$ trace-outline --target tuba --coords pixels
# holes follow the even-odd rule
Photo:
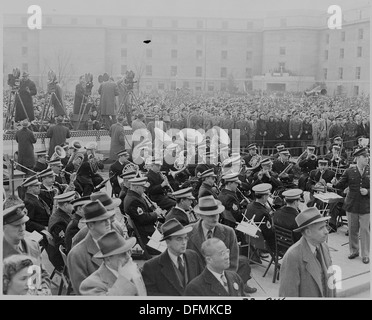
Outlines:
[[[257,154],[253,156],[252,157],[249,162],[249,165],[251,169],[254,168],[258,167],[260,164],[262,157],[258,154]]]
[[[60,146],[56,146],[54,151],[55,151],[52,156],[51,155],[50,161],[58,159],[62,159],[66,157],[66,151]]]

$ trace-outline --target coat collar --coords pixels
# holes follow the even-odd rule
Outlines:
[[[168,249],[159,256],[159,262],[161,266],[161,272],[163,275],[168,281],[180,294],[181,295],[183,295],[184,290],[181,286],[180,282],[173,267],[173,263],[168,253]],[[185,254],[184,257],[185,259]]]
[[[219,296],[227,296],[230,294],[226,292],[226,291],[222,285],[216,278],[208,269],[209,268],[205,268],[202,274],[206,283],[209,288],[209,290]],[[229,285],[229,289],[230,291],[230,287]]]
[[[93,263],[94,263],[98,266],[100,266],[102,263],[102,259],[95,258],[94,256],[99,250],[99,249],[95,243],[92,236],[88,230],[88,233],[85,238],[87,249],[88,253],[93,257],[91,259]]]

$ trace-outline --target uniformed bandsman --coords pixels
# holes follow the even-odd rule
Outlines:
[[[109,171],[110,180],[113,191],[113,194],[118,198],[121,190],[120,184],[119,186],[118,178],[123,172],[124,167],[130,163],[128,160],[130,156],[130,155],[127,150],[122,150],[118,152],[117,153],[118,159],[110,166]]]
[[[192,187],[182,189],[178,190],[171,194],[176,198],[176,203],[175,207],[171,209],[169,213],[166,216],[165,221],[167,221],[174,218],[180,222],[184,226],[188,225],[192,223],[196,222],[197,219],[193,210],[192,205],[195,199],[192,194]]]
[[[198,198],[200,198],[206,196],[211,195],[216,199],[218,199],[218,191],[215,185],[217,176],[214,172],[213,169],[208,169],[210,170],[207,170],[202,173],[201,174],[199,178],[202,182],[198,192]]]

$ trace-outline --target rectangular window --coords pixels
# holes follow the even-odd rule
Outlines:
[[[178,28],[178,21],[176,20],[172,20],[171,24],[172,28]]]
[[[28,72],[29,71],[28,68],[28,63],[22,63],[22,73],[24,71]]]
[[[286,48],[284,47],[280,47],[280,55],[285,55],[286,53]]]
[[[171,90],[175,90],[176,88],[176,81],[171,81],[170,87],[171,85]]]
[[[357,48],[357,57],[362,57],[362,47],[360,46],[358,47]]]
[[[28,48],[26,47],[22,47],[22,55],[25,56],[26,56],[28,52]]]
[[[196,59],[200,60],[201,58],[202,60],[203,52],[202,50],[196,50]]]
[[[341,41],[344,42],[345,40],[345,31],[342,31],[341,34]]]
[[[96,18],[96,25],[102,25],[102,19],[100,18]]]
[[[202,83],[200,82],[196,82],[195,85],[195,91],[202,91]]]
[[[158,85],[158,90],[164,90],[165,88],[165,84],[163,82],[159,82]]]
[[[226,67],[222,67],[221,70],[221,78],[226,78],[227,76],[227,68]]]
[[[324,80],[327,80],[327,71],[328,73],[327,68],[324,68],[323,70],[323,74]]]
[[[344,48],[341,48],[340,51],[340,58],[343,59],[344,57]]]
[[[363,39],[363,29],[358,29],[358,39],[361,39],[359,40]]]
[[[330,36],[329,34],[326,34],[326,44],[329,44]]]
[[[281,18],[280,21],[280,26],[282,27],[286,27],[287,25],[287,19],[285,18]]]
[[[126,73],[127,69],[127,65],[121,65],[121,74],[124,75]]]
[[[354,96],[355,96],[359,95],[359,86],[354,86],[353,91]]]
[[[341,66],[338,70],[338,77],[339,79],[343,79],[343,69]]]
[[[152,19],[147,19],[146,22],[146,27],[151,28],[153,26],[153,22]]]
[[[173,49],[172,51],[171,49],[171,58],[176,59],[178,55],[178,54],[177,50]]]
[[[222,24],[222,29],[228,29],[228,21],[223,21]]]
[[[177,76],[177,66],[171,66],[171,76],[173,77]]]
[[[127,27],[127,19],[123,18],[121,20],[121,26],[123,27]]]
[[[203,35],[197,35],[196,39],[197,45],[202,45],[203,43]]]
[[[151,65],[147,65],[146,68],[145,73],[146,71],[146,76],[152,76],[152,66]]]
[[[202,67],[198,66],[197,68],[196,66],[196,77],[202,77]]]
[[[325,50],[324,52],[324,56],[325,60],[328,60],[328,50]]]
[[[126,43],[127,41],[127,35],[125,34],[121,34],[121,43]]]
[[[214,83],[212,82],[208,82],[208,91],[210,92],[214,91]]]
[[[222,52],[221,50],[221,59],[223,60],[227,60],[228,53],[227,50],[223,50]]]
[[[201,20],[197,20],[197,28],[202,29],[203,27],[203,21]]]
[[[121,49],[121,56],[122,58],[127,57],[127,49]]]
[[[73,25],[77,25],[78,21],[79,20],[75,17],[71,19],[71,24]]]
[[[152,58],[152,49],[146,49],[146,57],[148,58]]]
[[[189,87],[189,82],[187,81],[183,81],[183,87],[184,89],[188,89]]]
[[[360,79],[361,73],[361,67],[356,67],[356,73],[355,77],[358,81]]]
[[[172,35],[171,38],[171,43],[173,44],[177,44],[178,42],[178,36],[176,35]]]
[[[246,68],[245,73],[245,77],[247,78],[251,78],[252,76],[252,68]]]
[[[246,60],[251,60],[252,58],[252,51],[247,51],[246,54]]]

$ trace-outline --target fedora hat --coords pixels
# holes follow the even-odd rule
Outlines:
[[[121,199],[119,198],[114,198],[112,199],[107,193],[103,192],[95,192],[97,193],[92,193],[90,196],[91,200],[94,201],[99,200],[105,208],[107,211],[112,210],[117,207],[121,204]]]
[[[309,207],[300,213],[296,216],[295,220],[298,226],[298,228],[293,230],[294,232],[298,232],[310,225],[313,224],[320,222],[325,221],[330,219],[330,216],[324,217],[322,217],[319,210],[315,207]]]
[[[172,236],[184,235],[192,231],[192,226],[186,226],[184,227],[177,219],[173,218],[164,223],[161,227],[161,230],[163,235],[161,240],[159,241],[162,241]]]
[[[108,232],[102,236],[97,240],[98,246],[100,250],[93,256],[96,258],[103,258],[107,257],[126,252],[134,247],[136,243],[136,239],[137,238],[133,237],[126,239],[119,234],[114,230]]]
[[[221,201],[217,200],[216,200],[212,195],[199,198],[198,204],[195,206],[194,211],[196,213],[204,215],[213,215],[218,214],[224,211],[225,207],[221,204]]]
[[[3,225],[11,224],[14,225],[19,225],[24,223],[28,221],[29,219],[26,212],[23,209],[26,207],[23,203],[8,208],[3,211]]]
[[[113,211],[108,212],[106,209],[99,200],[95,200],[97,201],[92,201],[86,204],[82,207],[84,215],[84,216],[80,221],[85,223],[98,221],[105,220],[109,218],[114,215],[115,215],[115,212]]]

